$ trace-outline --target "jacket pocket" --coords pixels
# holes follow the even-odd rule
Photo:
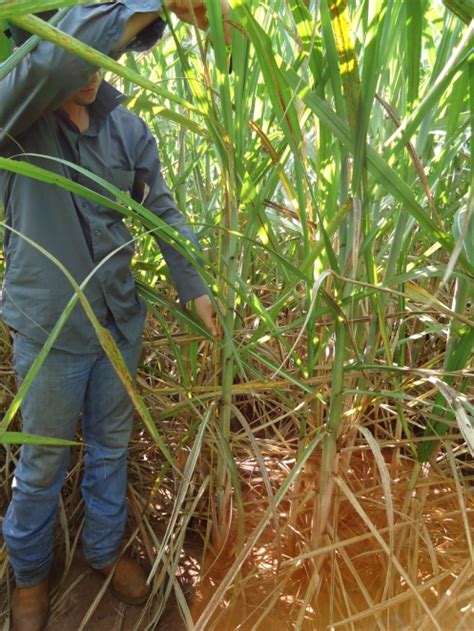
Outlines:
[[[115,185],[119,190],[128,194],[131,195],[133,189],[135,178],[135,171],[129,171],[117,169],[111,169],[110,172],[111,177],[110,179],[111,183]]]

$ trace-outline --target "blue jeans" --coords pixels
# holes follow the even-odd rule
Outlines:
[[[118,558],[126,520],[127,450],[133,419],[133,404],[104,352],[79,355],[53,349],[49,354],[22,402],[23,432],[74,440],[78,419],[82,411],[82,432],[85,445],[85,466],[81,488],[85,509],[85,524],[82,537],[84,555],[91,566],[100,569],[113,563]],[[14,476],[12,499],[3,522],[3,535],[18,586],[24,587],[36,585],[48,576],[53,558],[53,537],[60,494],[66,475],[69,462],[69,448],[31,445],[22,445]],[[15,333],[13,351],[14,368],[20,384],[41,349],[41,345]],[[132,375],[135,376],[142,343],[141,336],[133,346],[124,338],[114,323],[110,322],[106,326],[113,336]]]

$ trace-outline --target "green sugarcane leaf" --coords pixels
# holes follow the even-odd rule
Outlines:
[[[0,0],[0,19],[13,18],[23,15],[33,13],[39,13],[45,11],[81,4],[86,2],[89,0]]]
[[[56,446],[60,447],[81,445],[81,443],[57,438],[43,436],[21,432],[12,431],[8,431],[0,435],[0,444],[8,445],[23,444],[49,446]]]

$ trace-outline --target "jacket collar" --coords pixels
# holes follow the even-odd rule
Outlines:
[[[99,88],[96,99],[90,107],[90,110],[93,115],[101,118],[106,116],[128,98],[128,97],[115,88],[109,83],[103,80]]]

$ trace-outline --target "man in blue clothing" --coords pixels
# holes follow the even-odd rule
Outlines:
[[[112,334],[132,375],[136,373],[146,307],[137,295],[129,264],[134,251],[120,213],[66,190],[7,170],[0,172],[0,184],[7,225],[4,244],[6,270],[2,291],[2,317],[14,334],[14,368],[21,383],[72,294],[72,288],[61,270],[19,235],[26,236],[53,254],[79,283],[90,277],[84,291],[98,319]],[[3,156],[37,165],[107,195],[103,188],[92,182],[80,168],[91,171],[125,191],[174,228],[187,241],[198,247],[197,239],[179,211],[162,177],[155,141],[143,121],[120,105],[125,97],[103,80],[97,68],[44,40],[0,84],[0,151]],[[22,403],[23,428],[25,432],[72,440],[80,413],[86,450],[84,479],[81,486],[85,508],[85,524],[82,536],[83,550],[89,565],[106,576],[113,573],[111,584],[115,594],[127,603],[142,604],[150,593],[143,570],[132,559],[119,556],[126,518],[126,460],[134,407],[97,340],[87,315],[79,305],[74,309]],[[53,554],[53,534],[60,492],[68,469],[69,451],[65,448],[24,445],[15,471],[12,500],[3,522],[3,535],[17,584],[12,600],[12,627],[14,631],[37,631],[45,627],[49,612],[48,580]],[[59,28],[102,52],[117,57],[123,50],[146,50],[162,35],[165,25],[160,16],[163,6],[184,21],[206,27],[205,0],[125,0],[76,6],[60,21]],[[194,301],[196,312],[211,333],[216,336],[215,316],[207,290],[191,258],[156,235],[182,304]],[[223,17],[227,11],[227,0],[221,0]]]

